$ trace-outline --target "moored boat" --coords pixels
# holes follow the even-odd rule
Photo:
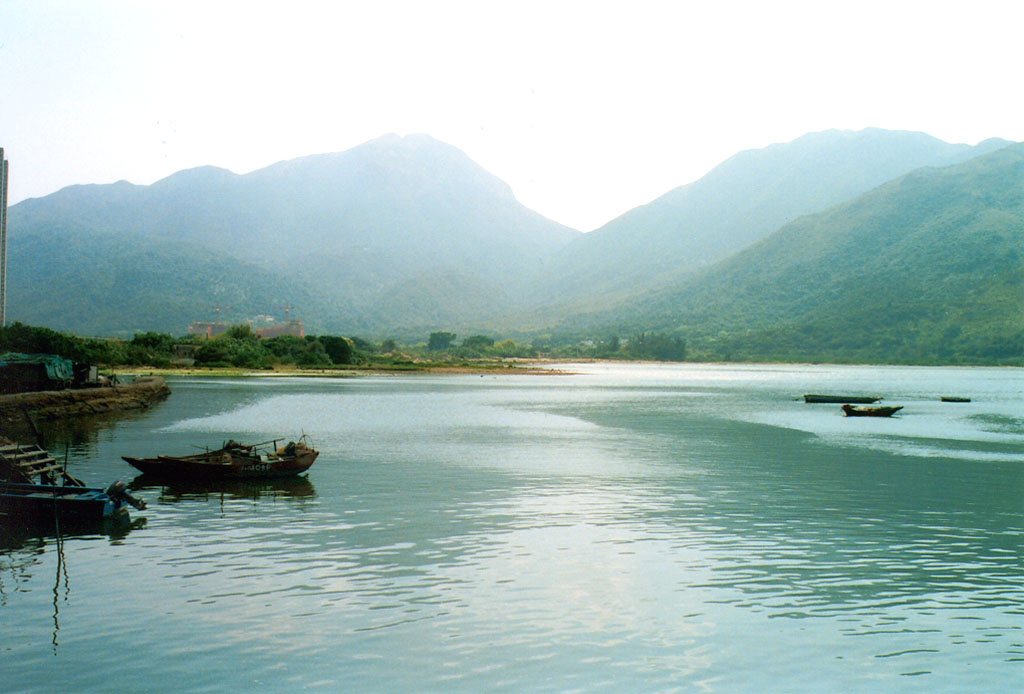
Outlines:
[[[848,404],[844,404],[841,409],[849,417],[889,417],[904,407],[902,406],[878,406],[874,407],[868,406],[861,406]]]
[[[876,396],[840,395],[820,394],[804,394],[805,403],[817,403],[840,404],[848,403],[855,404],[871,404],[879,401],[883,398]]]
[[[3,443],[0,447],[0,523],[13,526],[56,526],[63,529],[110,522],[125,523],[130,522],[128,506],[145,509],[145,502],[132,496],[123,482],[116,482],[103,489],[86,487],[82,481],[73,477],[40,446]]]
[[[104,490],[71,484],[33,484],[10,482],[1,482],[0,487],[0,511],[7,523],[20,526],[46,526],[55,525],[64,529],[107,523],[127,524],[130,520],[128,505],[144,510],[145,503],[131,496],[123,482],[116,482]]]
[[[278,448],[278,443],[285,439],[277,439],[257,444],[245,445],[231,440],[218,449],[190,455],[178,456],[159,455],[149,458],[122,457],[125,461],[145,474],[157,478],[188,480],[231,479],[252,479],[282,477],[297,475],[309,469],[320,453],[311,447],[304,436],[297,442],[292,441]]]
[[[958,403],[970,403],[972,399],[967,397],[953,396],[941,396],[941,402]]]

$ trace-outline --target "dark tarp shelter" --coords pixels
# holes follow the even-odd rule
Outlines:
[[[46,390],[58,390],[71,386],[74,377],[73,362],[57,355],[7,352],[0,355],[0,393],[10,393]]]

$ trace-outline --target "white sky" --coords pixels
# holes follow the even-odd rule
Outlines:
[[[182,169],[211,164],[243,173],[298,156],[345,150],[386,133],[425,133],[458,147],[512,187],[520,202],[551,218],[585,232],[700,176],[731,155],[819,130],[873,127],[924,131],[946,141],[974,144],[991,136],[1024,141],[1024,2],[787,1],[733,2],[472,1],[362,2],[167,0],[0,0],[0,143],[11,163],[10,203],[48,194],[70,184],[121,181],[148,184]]]

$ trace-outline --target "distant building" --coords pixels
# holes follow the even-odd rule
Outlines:
[[[289,320],[282,323],[275,323],[271,316],[262,315],[244,322],[252,329],[254,334],[262,338],[271,338],[283,335],[293,335],[297,337],[305,337],[304,325],[301,319]],[[206,338],[212,338],[225,333],[231,328],[232,324],[215,321],[195,321],[188,327],[188,334]]]
[[[207,338],[211,338],[224,333],[231,327],[230,324],[218,322],[206,322],[198,321],[191,324],[188,329],[189,334]]]
[[[281,323],[272,324],[266,327],[256,329],[255,333],[262,338],[267,339],[284,335],[293,335],[297,337],[305,337],[304,325],[301,319],[296,319]]]
[[[174,344],[173,352],[174,356],[170,363],[182,366],[192,366],[195,362],[195,354],[197,350],[197,345],[185,343]]]

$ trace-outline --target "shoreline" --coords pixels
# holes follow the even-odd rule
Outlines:
[[[169,396],[171,390],[162,376],[139,376],[132,382],[113,386],[53,391],[39,391],[0,395],[0,424],[9,425],[22,422],[27,414],[40,420],[49,421],[72,417],[104,414],[146,409]]]
[[[556,367],[577,364],[617,364],[684,365],[699,367],[734,367],[747,368],[808,367],[827,368],[855,367],[944,368],[1021,369],[1016,366],[966,365],[915,365],[795,362],[708,362],[698,361],[676,362],[618,360],[587,358],[563,360],[543,358],[527,358],[498,361],[464,362],[448,364],[441,362],[418,362],[398,364],[375,364],[363,366],[317,367],[282,366],[265,370],[236,367],[207,367],[199,366],[177,367],[124,366],[111,369],[117,376],[150,377],[186,377],[201,376],[215,378],[272,377],[343,378],[357,378],[361,376],[412,375],[516,375],[561,376],[576,375],[580,372]]]
[[[542,364],[564,364],[564,361],[541,360],[511,360],[506,362],[461,363],[457,364],[431,363],[337,367],[329,368],[318,367],[306,368],[295,366],[262,370],[236,367],[119,367],[112,370],[119,376],[154,377],[177,376],[238,377],[287,377],[354,378],[365,375],[401,375],[430,374],[465,375],[572,375],[570,371],[542,366]]]

